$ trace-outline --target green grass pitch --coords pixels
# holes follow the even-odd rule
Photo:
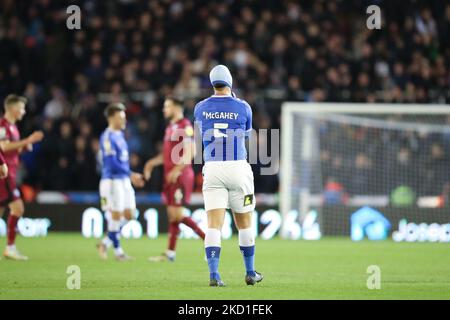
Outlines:
[[[224,288],[208,288],[208,271],[204,256],[202,243],[197,240],[179,240],[176,263],[152,263],[147,260],[148,256],[160,254],[167,244],[165,235],[156,240],[145,238],[137,240],[123,240],[123,248],[137,260],[128,262],[115,262],[111,252],[109,261],[100,261],[95,248],[96,239],[85,239],[80,234],[66,233],[51,233],[45,238],[18,238],[18,247],[31,258],[27,262],[19,262],[0,259],[0,299],[240,299],[450,299],[450,244],[436,243],[395,243],[391,241],[374,242],[364,241],[355,243],[346,238],[325,238],[319,241],[257,240],[256,255],[256,269],[264,274],[265,278],[263,282],[253,287],[245,285],[243,263],[238,247],[237,238],[224,240],[220,265],[221,276],[228,286]],[[66,286],[67,277],[66,270],[69,265],[78,265],[81,270],[81,290],[69,290]],[[369,290],[366,285],[368,276],[366,268],[370,265],[378,265],[381,269],[381,289]]]

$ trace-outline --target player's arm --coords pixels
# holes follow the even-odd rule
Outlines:
[[[131,182],[135,187],[140,188],[144,187],[145,183],[144,176],[140,173],[135,172],[131,172],[130,174],[130,178]]]
[[[156,156],[150,159],[145,163],[144,168],[144,177],[146,181],[150,180],[153,169],[155,167],[163,164],[163,153],[161,152]]]
[[[5,140],[0,141],[0,147],[3,152],[8,152],[18,150],[22,150],[20,149],[26,148],[30,151],[30,145],[31,145],[38,142],[42,140],[44,136],[42,131],[36,131],[26,138],[19,141],[15,141]]]

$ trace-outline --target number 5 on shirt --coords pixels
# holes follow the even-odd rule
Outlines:
[[[220,129],[227,129],[228,127],[228,123],[214,123],[214,137],[216,138],[220,138],[227,137],[227,134],[220,131]]]

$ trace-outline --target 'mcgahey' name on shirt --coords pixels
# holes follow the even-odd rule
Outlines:
[[[225,119],[236,120],[239,114],[238,113],[230,112],[208,112],[204,111],[202,114],[205,119]]]

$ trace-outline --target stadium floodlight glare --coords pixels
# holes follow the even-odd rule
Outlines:
[[[411,188],[415,203],[410,203],[411,210],[420,215],[420,204],[425,203],[427,198],[440,196],[445,181],[426,182],[424,176],[428,174],[434,174],[439,178],[439,168],[430,161],[439,156],[439,148],[450,148],[450,107],[445,105],[427,104],[312,103],[286,102],[282,104],[282,121],[280,187],[280,208],[283,218],[281,237],[288,237],[290,227],[286,223],[289,212],[297,211],[300,222],[312,210],[318,211],[317,222],[322,226],[322,209],[324,205],[324,187],[329,179],[342,188],[341,192],[345,197],[333,199],[339,204],[356,207],[369,206],[393,206],[392,193],[396,187]],[[348,222],[341,221],[344,217],[333,217],[337,229]],[[434,173],[424,172],[425,163],[429,163],[430,170],[438,170]],[[405,162],[405,172],[397,169]]]

